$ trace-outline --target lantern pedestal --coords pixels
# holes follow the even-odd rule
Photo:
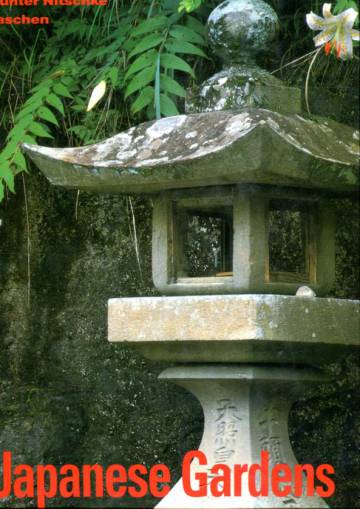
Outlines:
[[[307,480],[300,474],[303,495],[298,497],[291,494],[283,497],[277,497],[272,494],[271,483],[271,471],[276,464],[287,464],[292,472],[292,481],[278,484],[281,490],[288,485],[294,486],[294,469],[297,462],[290,444],[288,434],[288,414],[293,402],[300,397],[306,388],[313,384],[326,382],[326,378],[319,371],[309,368],[274,367],[243,365],[211,365],[181,366],[167,369],[160,375],[160,379],[174,382],[192,392],[201,403],[204,413],[204,433],[199,449],[207,457],[207,465],[200,465],[196,458],[191,464],[189,478],[193,490],[199,490],[199,486],[206,482],[207,486],[207,496],[191,496],[185,492],[182,478],[171,491],[156,507],[160,509],[213,508],[253,508],[257,507],[272,508],[277,507],[300,508],[327,508],[327,504],[319,496],[306,496]],[[269,494],[264,496],[252,496],[248,486],[249,480],[247,472],[237,476],[235,465],[249,465],[260,464],[262,450],[269,453],[268,473],[263,465],[262,475],[269,478]],[[228,466],[231,473],[231,496],[212,496],[210,488],[211,480],[216,476],[210,473],[211,466],[222,463]],[[234,496],[234,481],[236,476],[241,483],[241,496]],[[255,488],[260,489],[259,471],[256,473]],[[195,474],[201,474],[202,480],[196,478]]]
[[[146,357],[155,361],[178,362],[178,366],[167,369],[160,376],[161,380],[174,382],[192,392],[202,404],[205,419],[204,434],[199,449],[207,456],[207,466],[200,465],[194,460],[191,467],[193,490],[197,489],[200,482],[193,477],[197,472],[209,472],[213,464],[222,463],[228,464],[233,479],[236,465],[260,464],[261,451],[269,452],[269,471],[277,464],[287,464],[293,473],[296,461],[289,442],[287,418],[292,404],[313,384],[327,382],[321,371],[310,366],[331,362],[358,348],[359,310],[357,301],[314,297],[311,291],[303,287],[295,296],[273,295],[229,295],[123,298],[110,300],[108,310],[109,340],[113,342],[126,342]],[[307,481],[304,475],[302,495],[281,497],[272,495],[271,483],[269,495],[256,497],[249,494],[247,473],[242,475],[242,496],[213,497],[208,490],[208,496],[195,497],[185,493],[181,479],[166,497],[159,502],[157,509],[266,508],[327,508],[326,504],[319,496],[307,496]],[[287,483],[293,487],[294,477]]]

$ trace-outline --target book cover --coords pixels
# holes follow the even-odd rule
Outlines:
[[[360,508],[359,321],[359,183],[358,6],[351,0],[338,0],[331,4],[305,0],[227,0],[223,3],[200,0],[0,0],[0,507],[141,508],[207,508],[294,507]]]

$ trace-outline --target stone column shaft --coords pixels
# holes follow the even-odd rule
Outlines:
[[[191,476],[193,489],[198,489],[199,483],[194,477],[197,472],[209,472],[212,466],[220,463],[229,466],[233,475],[236,464],[249,465],[261,463],[261,451],[269,452],[269,472],[277,464],[287,464],[293,471],[297,461],[292,450],[288,435],[288,414],[292,404],[310,384],[327,381],[319,371],[307,368],[298,368],[239,365],[212,365],[175,367],[168,369],[160,375],[160,379],[172,381],[193,393],[201,403],[204,413],[204,432],[199,448],[207,456],[207,466],[201,466],[195,459],[191,466]],[[318,496],[306,496],[306,478],[303,477],[303,493],[301,497],[291,495],[283,497],[274,496],[269,482],[269,495],[256,497],[250,494],[248,488],[248,473],[242,474],[242,489],[241,496],[234,496],[232,487],[232,496],[212,496],[209,487],[207,496],[197,497],[190,496],[184,491],[182,479],[178,482],[169,494],[155,507],[162,509],[253,508],[327,508],[327,504]],[[260,489],[258,477],[255,486]],[[212,477],[210,473],[208,485]]]

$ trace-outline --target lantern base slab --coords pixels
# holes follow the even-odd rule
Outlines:
[[[329,298],[255,294],[231,295],[123,298],[111,299],[108,306],[108,339],[112,342],[124,342],[136,349],[146,358],[156,361],[191,363],[256,363],[297,364],[324,364],[339,360],[342,356],[359,349],[360,344],[357,332],[360,326],[359,301]]]

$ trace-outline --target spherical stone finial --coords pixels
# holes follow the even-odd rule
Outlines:
[[[222,70],[206,80],[199,86],[193,86],[188,92],[185,107],[187,113],[193,113],[233,109],[240,110],[244,108],[265,108],[285,114],[301,113],[301,92],[298,88],[285,86],[281,81],[268,71],[259,67],[255,58],[258,53],[268,51],[269,44],[276,38],[279,26],[277,14],[264,0],[226,0],[213,10],[208,19],[208,27],[209,43],[212,50],[224,63]]]
[[[226,64],[231,65],[241,63],[253,58],[256,54],[267,49],[268,45],[275,39],[278,31],[278,17],[274,10],[266,3],[262,0],[226,0],[214,9],[210,15],[208,21],[208,33],[210,46],[216,55],[222,59]]]

